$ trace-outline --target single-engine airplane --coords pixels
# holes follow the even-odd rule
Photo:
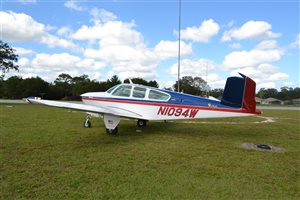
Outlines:
[[[113,87],[104,92],[89,92],[81,95],[83,104],[63,102],[58,101],[44,100],[38,97],[30,97],[26,99],[32,103],[38,103],[53,106],[81,110],[87,112],[87,117],[83,126],[87,128],[91,127],[91,116],[99,116],[103,118],[107,133],[114,135],[118,133],[118,126],[121,117],[127,118],[136,119],[138,127],[145,127],[147,122],[153,120],[172,120],[187,119],[210,118],[240,117],[245,116],[249,116],[261,114],[261,111],[256,109],[255,94],[256,83],[250,78],[240,73],[241,77],[228,77],[222,98],[220,101],[216,99],[207,98],[155,88],[134,84],[120,84]]]

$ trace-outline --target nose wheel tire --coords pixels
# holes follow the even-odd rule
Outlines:
[[[147,123],[147,122],[148,121],[144,120],[139,119],[137,122],[137,126],[140,127],[145,127]]]
[[[118,132],[118,127],[114,128],[116,129],[106,129],[106,133],[109,135],[116,135]]]
[[[90,128],[91,127],[91,123],[90,120],[86,120],[84,123],[84,127],[86,128]]]

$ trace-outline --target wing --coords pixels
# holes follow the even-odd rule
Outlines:
[[[98,113],[103,113],[114,114],[109,110],[104,108],[88,105],[83,104],[79,103],[73,103],[57,101],[47,100],[40,99],[39,97],[30,97],[26,99],[31,103],[43,104],[45,105],[57,107],[74,109],[79,110]]]
[[[42,99],[39,97],[28,97],[27,100],[28,102],[33,103],[42,104],[50,106],[58,107],[63,108],[67,108],[84,111],[87,112],[97,113],[114,115],[122,117],[133,118],[140,118],[141,116],[136,113],[133,113],[126,110],[108,108],[95,106],[88,105],[80,103],[73,103],[57,101],[47,100]]]
[[[68,108],[78,110],[95,113],[108,114],[125,117],[130,118],[135,118],[139,116],[133,113],[124,112],[120,112],[112,109],[101,107],[88,105],[80,103],[73,103],[57,101],[48,100],[44,100],[38,97],[30,97],[26,99],[31,103],[43,104],[45,105],[63,108]]]

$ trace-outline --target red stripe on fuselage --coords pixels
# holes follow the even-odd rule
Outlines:
[[[201,110],[222,111],[225,112],[248,113],[255,114],[260,114],[260,112],[249,112],[245,109],[244,108],[236,110],[235,109],[231,109],[212,107],[195,106],[187,105],[170,104],[162,103],[158,103],[148,102],[142,101],[144,102],[137,101],[123,100],[111,99],[93,98],[82,98],[82,100],[96,101],[109,102],[119,103],[130,104],[142,105],[153,106],[162,106],[180,108],[193,108]]]

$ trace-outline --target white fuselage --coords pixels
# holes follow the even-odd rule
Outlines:
[[[244,116],[248,116],[255,115],[252,113],[246,113],[239,109],[232,109],[212,107],[196,106],[184,105],[172,104],[165,102],[146,99],[141,100],[139,99],[124,97],[115,97],[108,93],[104,92],[97,92],[93,93],[88,93],[81,95],[84,96],[82,100],[84,104],[105,108],[119,114],[120,116],[138,119],[151,120],[173,120],[186,119],[209,118],[238,117]]]

